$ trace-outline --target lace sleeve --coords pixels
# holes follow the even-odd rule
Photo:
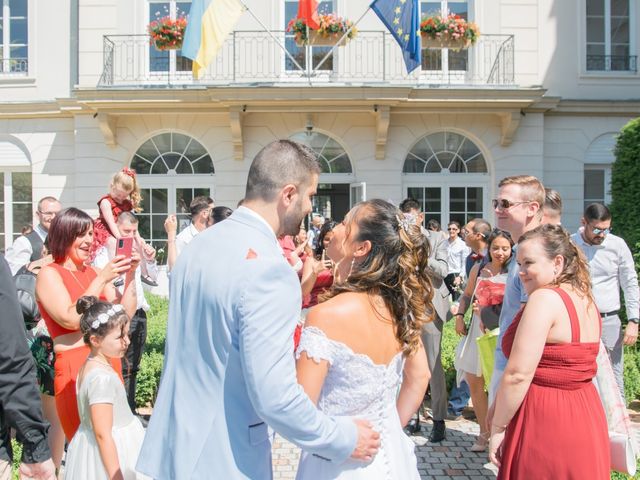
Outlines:
[[[335,350],[334,345],[322,330],[316,327],[310,327],[303,328],[299,345],[296,354],[296,359],[298,359],[303,351],[307,353],[308,357],[313,359],[316,363],[320,363],[321,360],[325,360],[332,364],[335,359]]]

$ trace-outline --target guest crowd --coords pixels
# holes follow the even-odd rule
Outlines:
[[[467,218],[448,222],[446,234],[414,198],[403,199],[397,210],[404,223],[418,226],[428,243],[427,275],[431,286],[431,320],[422,326],[420,337],[428,369],[429,414],[433,421],[428,437],[434,444],[447,438],[446,420],[456,419],[470,398],[481,432],[469,450],[486,453],[499,468],[498,478],[609,478],[610,464],[606,417],[593,381],[600,341],[604,342],[620,393],[624,395],[623,346],[637,343],[640,308],[639,288],[632,255],[624,240],[612,233],[612,218],[607,207],[596,203],[586,206],[579,230],[570,235],[561,225],[562,202],[557,191],[546,189],[537,178],[525,175],[502,178],[492,203],[496,220],[495,229],[486,218]],[[65,471],[67,479],[140,478],[134,468],[145,433],[136,415],[136,381],[146,340],[147,303],[142,284],[157,285],[156,250],[139,236],[137,216],[141,200],[135,172],[126,168],[113,176],[108,193],[98,200],[99,217],[95,219],[76,207],[64,208],[55,197],[41,198],[36,207],[37,224],[14,241],[0,262],[0,428],[0,480],[10,479],[11,431],[23,445],[21,471],[24,478],[56,478],[68,443]],[[299,278],[302,302],[292,350],[297,348],[307,317],[341,278],[328,251],[335,238],[344,241],[344,225],[315,212],[296,235],[284,235],[277,239],[284,256]],[[206,197],[195,197],[189,206],[190,223],[179,232],[175,214],[166,219],[168,271],[206,228],[223,221],[234,212]],[[457,379],[449,395],[441,358],[442,333],[445,322],[453,321],[460,338],[455,360]],[[26,329],[24,301],[19,302],[14,277],[33,275],[39,317]],[[426,427],[420,417],[427,414],[426,402],[412,415],[400,415],[410,435]],[[624,296],[627,324],[621,324],[621,290]]]

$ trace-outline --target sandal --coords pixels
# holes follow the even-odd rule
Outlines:
[[[489,442],[489,432],[479,434],[475,442],[470,449],[470,451],[475,452],[483,452],[487,449]]]

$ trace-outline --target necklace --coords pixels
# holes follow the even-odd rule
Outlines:
[[[79,280],[74,272],[74,271],[71,270],[65,267],[64,267],[70,274],[77,284],[80,286],[83,293],[87,290],[87,286],[86,286]]]
[[[100,364],[104,365],[111,368],[111,364],[105,360],[103,360],[98,357],[88,357],[87,360],[89,361],[93,361]]]

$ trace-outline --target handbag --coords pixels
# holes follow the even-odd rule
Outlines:
[[[603,343],[601,341],[599,351],[596,359],[597,365],[597,373],[594,378],[594,382],[599,393],[607,421],[609,437],[611,462],[610,469],[633,476],[636,472],[636,461],[638,454],[638,448],[631,430],[630,422],[625,405],[617,385],[609,357]]]
[[[495,328],[476,339],[485,385],[488,389],[490,384],[494,367],[495,356],[495,352],[499,335],[499,328]]]

